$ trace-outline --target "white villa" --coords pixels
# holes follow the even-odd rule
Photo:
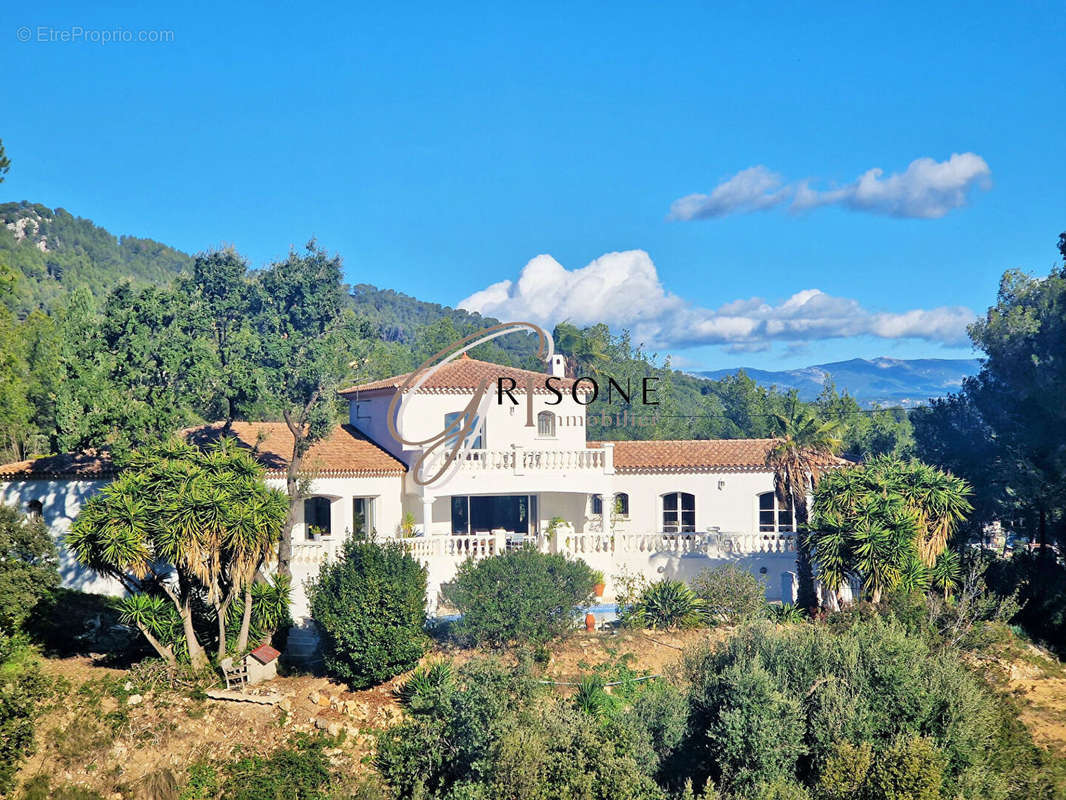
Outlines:
[[[689,578],[711,565],[733,562],[763,577],[769,600],[793,600],[795,559],[792,510],[778,506],[765,462],[771,439],[586,442],[584,397],[562,373],[560,358],[553,363],[555,393],[545,388],[545,375],[463,357],[441,366],[418,390],[404,390],[404,375],[346,389],[350,420],[312,448],[304,461],[312,481],[293,535],[293,618],[306,621],[309,612],[302,582],[336,553],[348,533],[374,533],[378,538],[403,537],[413,555],[429,568],[428,610],[436,610],[439,590],[464,559],[489,556],[523,544],[585,560],[605,575],[607,599],[614,596],[613,578],[624,571],[641,573],[651,580],[665,577]],[[0,501],[41,516],[59,540],[86,499],[109,482],[113,472],[107,457],[92,454],[54,456],[0,466]],[[492,388],[479,435],[460,452],[455,469],[445,482],[423,485],[414,479],[422,448],[402,445],[388,430],[389,405],[396,392],[404,392],[404,439],[416,441],[438,435],[469,404],[484,381]],[[235,422],[230,432],[255,452],[267,469],[267,482],[281,488],[293,440],[284,423]],[[81,568],[61,546],[63,583],[87,591],[120,593],[120,587]],[[495,395],[498,377],[515,381],[514,399]],[[196,439],[218,435],[221,424],[193,430]]]

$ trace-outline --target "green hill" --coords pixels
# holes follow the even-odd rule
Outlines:
[[[74,216],[62,208],[53,209],[24,202],[0,204],[0,264],[5,264],[14,270],[16,279],[13,295],[7,298],[7,306],[20,317],[35,309],[52,309],[75,287],[87,287],[95,296],[103,296],[125,279],[137,284],[167,284],[181,272],[191,267],[192,259],[187,254],[150,239],[127,236],[117,237],[86,219]]]

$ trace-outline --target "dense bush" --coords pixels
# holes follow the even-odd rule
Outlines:
[[[457,635],[474,643],[501,646],[512,644],[541,644],[561,636],[573,627],[578,606],[591,602],[596,581],[594,571],[582,560],[569,560],[559,554],[543,554],[530,547],[477,561],[466,561],[460,567],[453,582],[445,587],[444,599],[462,615],[454,629]]]
[[[835,629],[821,624],[783,630],[762,623],[742,630],[724,644],[688,657],[685,668],[692,684],[688,764],[697,765],[690,776],[698,787],[709,779],[731,794],[755,796],[767,785],[784,781],[820,788],[826,797],[912,798],[955,797],[977,798],[1028,797],[1033,778],[1017,765],[1035,757],[1032,743],[1007,732],[1013,712],[1002,704],[961,664],[956,650],[932,648],[925,639],[908,634],[898,623],[875,618]],[[877,755],[861,769],[867,748]],[[1002,752],[1013,749],[1017,755],[1005,761]]]
[[[44,523],[39,519],[26,517],[13,507],[0,504],[0,627],[10,633],[19,628],[39,600],[59,585],[58,558],[55,546]]]
[[[1018,550],[1010,560],[994,559],[989,564],[985,576],[989,588],[1001,596],[1009,597],[1016,593],[1020,608],[1012,621],[1021,626],[1029,636],[1053,649],[1061,656],[1066,656],[1066,568],[1053,555],[1043,556],[1038,552]]]
[[[52,692],[51,684],[41,673],[34,655],[21,636],[12,637],[0,630],[0,796],[7,796],[13,786],[14,777],[23,758],[33,753],[35,748],[35,720],[42,710],[42,703]]]
[[[325,751],[337,741],[323,736],[298,735],[267,755],[247,755],[230,762],[196,762],[188,768],[186,780],[179,796],[181,800],[267,800],[292,798],[299,800],[382,800],[387,796],[373,780],[346,775],[333,767]],[[144,793],[144,796],[165,797],[174,795]]]
[[[751,572],[731,563],[702,570],[691,582],[692,589],[703,602],[706,615],[709,621],[733,625],[763,617],[767,614],[766,587],[762,580]]]
[[[663,800],[666,796],[653,777],[660,763],[654,746],[668,746],[681,735],[675,728],[663,728],[654,710],[670,706],[665,689],[655,689],[647,682],[634,685],[632,701],[603,716],[587,714],[571,704],[552,697],[551,690],[537,684],[526,672],[506,670],[493,662],[472,662],[457,671],[444,702],[436,702],[428,712],[425,707],[380,735],[377,766],[398,797],[419,797],[428,800],[487,800],[504,797],[520,800],[547,800],[555,798],[610,798],[614,800]],[[683,698],[675,693],[680,705],[671,709],[683,719]],[[642,705],[642,697],[655,698]]]
[[[380,683],[414,667],[424,652],[427,640],[424,630],[425,619],[426,571],[397,544],[381,544],[348,540],[339,559],[323,566],[318,577],[309,587],[311,614],[322,630],[324,664],[329,673],[357,688],[365,688]]]

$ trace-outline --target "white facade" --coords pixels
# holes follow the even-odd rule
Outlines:
[[[448,481],[422,485],[415,479],[422,446],[399,443],[388,430],[388,407],[397,388],[377,386],[368,390],[347,390],[350,425],[407,466],[405,474],[397,463],[393,474],[314,477],[293,531],[293,615],[298,621],[309,614],[303,583],[335,556],[347,535],[372,531],[378,539],[401,537],[412,554],[429,568],[429,609],[436,608],[440,586],[451,579],[462,560],[495,554],[528,542],[541,550],[583,559],[606,576],[606,598],[614,597],[615,578],[625,572],[642,574],[651,581],[665,576],[688,579],[714,564],[737,563],[763,578],[769,600],[782,599],[782,579],[796,568],[789,514],[772,509],[773,478],[760,459],[748,455],[746,462],[681,466],[665,458],[635,467],[628,461],[636,443],[586,444],[585,406],[568,392],[559,401],[551,392],[535,391],[530,409],[524,387],[515,388],[516,405],[492,392],[483,407],[481,439],[462,452]],[[83,503],[105,484],[101,481],[28,478],[0,482],[0,501],[27,511],[35,500],[54,535],[60,540]],[[441,435],[451,414],[462,413],[475,397],[472,388],[439,386],[433,390],[403,395],[404,438],[417,442]],[[118,593],[120,586],[80,569],[63,550],[63,583],[86,591]],[[674,442],[672,451],[683,453],[709,443]],[[267,483],[284,490],[284,482],[275,468]]]

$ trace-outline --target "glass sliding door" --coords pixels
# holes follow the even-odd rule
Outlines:
[[[456,534],[475,533],[487,533],[493,530],[500,529],[525,535],[534,532],[536,521],[536,497],[529,495],[498,495],[478,496],[452,496],[451,503],[452,532]]]

